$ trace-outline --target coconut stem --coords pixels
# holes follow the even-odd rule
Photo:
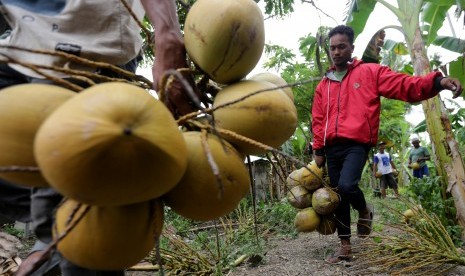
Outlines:
[[[133,133],[132,129],[128,127],[125,127],[123,131],[123,134],[126,136],[131,136]]]

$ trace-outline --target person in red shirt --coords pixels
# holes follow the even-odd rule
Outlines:
[[[312,109],[312,125],[314,158],[317,165],[321,167],[327,165],[331,185],[337,191],[340,197],[340,202],[335,214],[338,222],[337,229],[341,244],[334,254],[326,260],[331,263],[335,263],[345,260],[350,260],[351,254],[350,205],[359,212],[359,219],[357,225],[357,233],[359,237],[367,237],[371,232],[371,226],[373,218],[373,209],[371,205],[367,204],[363,193],[358,185],[370,148],[376,145],[378,138],[380,107],[380,96],[410,102],[417,102],[431,98],[438,94],[441,90],[446,89],[453,91],[454,97],[458,97],[462,91],[462,85],[458,80],[444,76],[439,72],[433,72],[423,76],[411,76],[390,70],[387,66],[371,63],[365,63],[352,57],[354,37],[353,29],[347,26],[341,25],[332,29],[329,33],[330,55],[334,65],[329,70],[316,88]]]

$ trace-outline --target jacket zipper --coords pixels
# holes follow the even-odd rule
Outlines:
[[[370,122],[368,116],[367,117],[366,113],[364,114],[369,127],[370,140],[370,144],[372,144],[373,140],[372,134],[372,130]]]
[[[338,95],[337,102],[337,112],[335,126],[335,137],[338,138],[338,120],[340,112],[340,99],[341,87],[342,81],[337,83],[339,83]]]

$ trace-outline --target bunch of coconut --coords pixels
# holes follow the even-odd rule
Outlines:
[[[334,234],[336,227],[334,212],[337,207],[339,202],[339,198],[336,192],[324,185],[323,174],[323,170],[317,166],[315,162],[311,162],[308,166],[295,170],[289,174],[286,181],[289,189],[287,196],[288,201],[294,208],[299,209],[294,221],[294,225],[298,232],[311,232],[315,230],[324,235]]]
[[[164,105],[156,101],[142,89],[128,84],[108,83],[94,86],[78,94],[70,90],[49,84],[23,84],[2,89],[0,93],[0,150],[0,166],[9,170],[2,170],[0,177],[27,187],[52,187],[68,198],[58,209],[56,215],[55,239],[60,239],[58,250],[69,260],[84,267],[103,270],[123,269],[136,263],[151,250],[163,224],[163,208],[152,200],[172,188],[182,178],[175,172],[185,170],[187,162],[185,142],[171,114]],[[171,140],[176,148],[164,146]],[[110,251],[113,258],[107,258]]]
[[[204,135],[200,132],[182,132],[167,107],[149,94],[146,90],[130,84],[115,82],[110,82],[92,86],[78,93],[52,85],[42,84],[25,84],[11,87],[0,91],[0,118],[3,122],[0,126],[0,147],[3,151],[0,161],[3,167],[11,167],[11,172],[3,169],[1,177],[28,187],[52,187],[67,199],[56,210],[54,233],[58,251],[68,260],[85,268],[101,270],[120,270],[134,265],[150,252],[161,232],[163,224],[163,202],[185,217],[198,220],[211,220],[231,212],[248,192],[250,184],[247,168],[243,162],[243,156],[229,143],[212,134]]]
[[[204,221],[215,219],[232,211],[249,191],[250,178],[242,157],[247,154],[259,154],[280,146],[292,135],[297,124],[297,113],[291,95],[280,87],[284,85],[279,77],[269,75],[243,80],[260,59],[264,44],[263,15],[254,0],[198,0],[189,11],[185,24],[185,43],[187,52],[196,65],[223,88],[214,98],[213,114],[219,135],[198,131],[182,132],[169,110],[145,90],[131,84],[112,82],[94,85],[78,93],[54,86],[33,84],[8,88],[0,92],[0,150],[0,165],[23,168],[13,172],[1,173],[0,177],[31,187],[52,187],[67,199],[56,211],[54,238],[58,243],[57,248],[66,259],[82,267],[99,270],[121,270],[135,264],[153,248],[163,226],[163,205],[167,205],[175,212],[189,219]]]
[[[263,52],[265,37],[263,14],[254,0],[197,0],[190,9],[185,22],[184,35],[186,50],[189,56],[197,67],[222,87],[215,97],[213,103],[213,112],[214,124],[222,138],[229,142],[243,155],[262,154],[280,146],[291,137],[297,125],[297,112],[293,100],[292,92],[285,81],[280,77],[270,73],[264,73],[245,79],[248,74],[254,69]]]
[[[305,167],[292,171],[288,176],[286,180],[287,186],[289,190],[287,194],[287,199],[290,204],[295,208],[299,209],[303,209],[312,206],[312,193],[323,185],[323,170],[317,166],[315,162],[311,162],[310,164]]]
[[[329,187],[320,187],[312,193],[311,200],[311,206],[310,206],[298,211],[294,221],[294,226],[298,232],[311,232],[316,230],[319,233],[323,235],[328,235],[333,234],[336,230],[336,222],[334,212],[339,203],[339,195]]]

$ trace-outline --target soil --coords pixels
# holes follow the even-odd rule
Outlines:
[[[315,232],[310,233],[301,233],[295,238],[272,237],[268,241],[268,249],[264,257],[258,265],[252,263],[247,259],[233,270],[224,274],[228,276],[255,276],[267,275],[265,276],[307,275],[390,275],[387,273],[382,273],[377,271],[376,267],[370,268],[369,272],[365,271],[361,274],[358,269],[364,262],[358,255],[363,250],[362,245],[363,240],[360,239],[354,234],[352,238],[352,247],[353,259],[349,262],[343,262],[336,264],[330,264],[325,262],[325,258],[333,253],[339,242],[336,234],[323,236]],[[127,271],[125,275],[132,276],[138,276],[159,275],[156,271],[147,272],[139,271]],[[465,267],[456,267],[447,274],[443,275],[465,275]],[[389,233],[390,230],[384,230],[383,234],[389,234],[393,235],[396,233]],[[355,222],[352,226],[352,232],[355,232]],[[30,247],[30,244],[25,244],[25,248]],[[22,253],[26,253],[22,249]],[[375,222],[377,218],[375,215]]]

